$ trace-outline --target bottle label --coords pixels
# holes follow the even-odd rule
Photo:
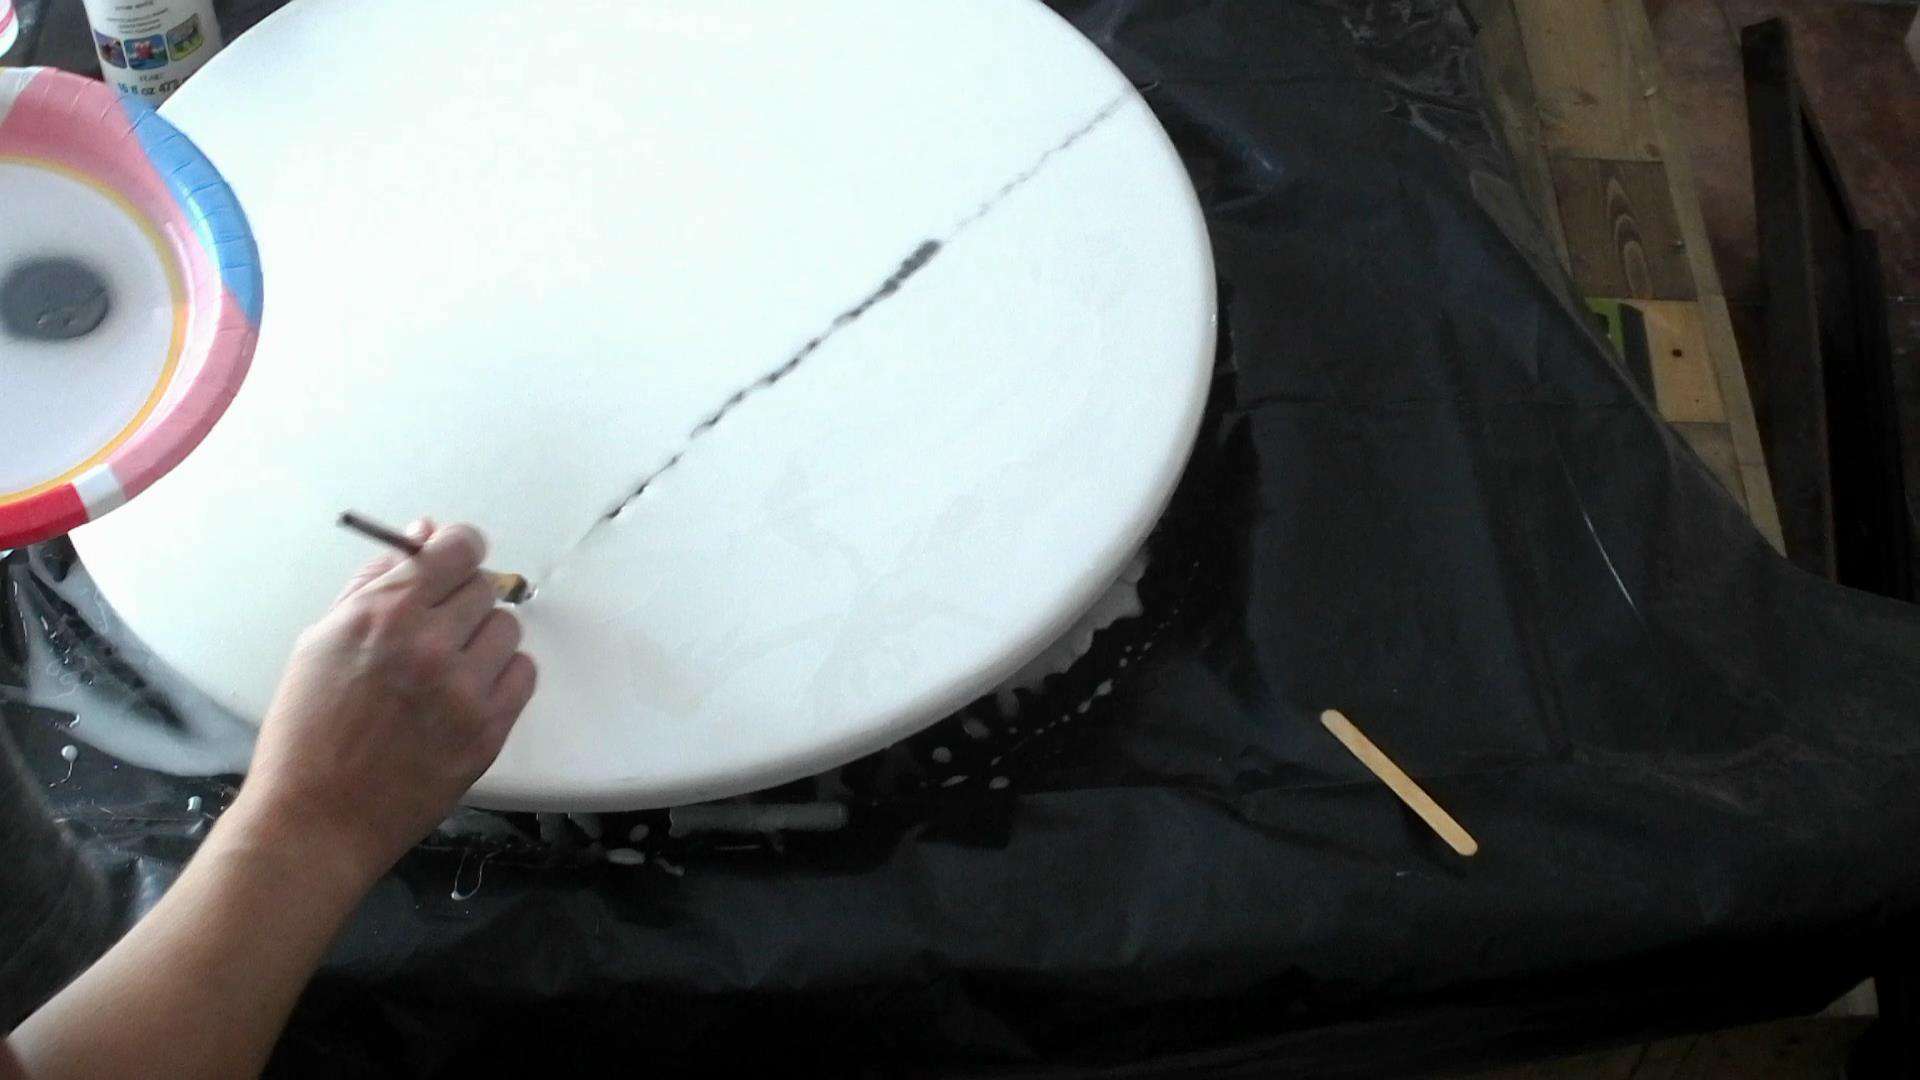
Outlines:
[[[158,105],[223,45],[210,0],[87,0],[87,7],[96,52],[105,81],[123,93]]]

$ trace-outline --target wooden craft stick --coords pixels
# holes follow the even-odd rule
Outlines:
[[[339,516],[338,523],[343,527],[410,555],[418,555],[423,545],[406,535],[351,511],[345,511]],[[519,604],[531,595],[530,585],[522,575],[483,569],[478,572],[491,583],[498,601],[508,604]]]
[[[1473,856],[1478,850],[1477,841],[1346,717],[1339,710],[1327,709],[1321,715],[1321,722],[1344,746],[1384,783],[1446,843],[1461,856]]]

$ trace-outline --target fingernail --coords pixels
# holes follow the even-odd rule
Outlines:
[[[423,541],[431,535],[433,528],[431,518],[420,518],[410,523],[405,530],[407,534],[414,539]]]

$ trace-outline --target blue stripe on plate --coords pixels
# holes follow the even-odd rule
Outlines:
[[[143,101],[124,96],[120,99],[142,148],[169,189],[205,248],[213,257],[226,288],[236,297],[251,324],[259,326],[264,292],[257,249],[243,210],[224,179],[196,146]]]

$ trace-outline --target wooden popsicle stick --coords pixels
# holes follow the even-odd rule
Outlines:
[[[1472,856],[1479,850],[1477,841],[1346,717],[1339,710],[1329,709],[1321,713],[1321,722],[1344,746],[1384,783],[1445,842],[1461,856]]]

